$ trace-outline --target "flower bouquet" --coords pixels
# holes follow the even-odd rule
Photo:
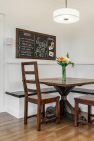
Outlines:
[[[60,57],[56,58],[58,64],[62,66],[62,80],[66,81],[66,69],[67,65],[72,64],[70,65],[74,66],[74,64],[71,60],[70,62],[69,54],[67,53],[66,57]]]

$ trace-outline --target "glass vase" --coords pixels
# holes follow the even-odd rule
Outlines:
[[[62,66],[62,80],[65,81],[66,81],[66,66]]]

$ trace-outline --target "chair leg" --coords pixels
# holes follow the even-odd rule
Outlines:
[[[26,97],[25,96],[24,105],[24,124],[27,124],[28,112],[28,102]]]
[[[88,123],[92,122],[91,121],[91,115],[90,117],[91,113],[91,107],[92,106],[88,105]]]
[[[56,102],[56,122],[59,123],[60,123],[60,106],[59,97]]]
[[[37,110],[37,130],[40,131],[41,129],[41,105],[38,105]]]
[[[79,102],[75,101],[75,126],[76,128],[79,124],[78,119],[79,121],[79,110],[78,103]]]

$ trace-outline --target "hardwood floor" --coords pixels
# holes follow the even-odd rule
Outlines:
[[[1,113],[0,116],[0,141],[94,141],[94,128],[93,124],[92,126],[85,125],[81,125],[78,127],[74,127],[73,122],[62,120],[60,124],[52,123],[43,124],[42,127],[42,129],[39,133],[36,129],[36,118],[29,119],[28,124],[29,125],[25,126],[24,125],[23,119],[17,119],[14,117],[6,113]]]

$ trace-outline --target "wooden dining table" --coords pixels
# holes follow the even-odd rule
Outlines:
[[[74,109],[73,107],[67,99],[68,94],[70,93],[73,88],[77,86],[81,86],[90,84],[94,84],[94,79],[90,79],[78,78],[67,78],[66,81],[64,81],[60,78],[47,78],[43,79],[40,79],[40,83],[43,84],[50,86],[54,86],[54,87],[58,92],[61,96],[60,104],[61,106],[61,110],[60,108],[61,112],[61,115],[65,115],[71,118],[72,118],[71,115],[72,117],[74,113]]]

